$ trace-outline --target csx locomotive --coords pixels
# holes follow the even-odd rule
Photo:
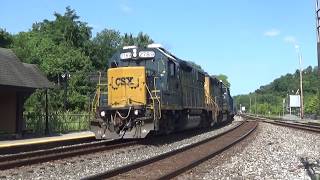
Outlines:
[[[95,113],[95,117],[90,123],[91,130],[94,132],[97,139],[132,138],[143,138],[151,132],[158,134],[166,134],[187,129],[212,126],[219,123],[233,119],[234,114],[233,107],[233,100],[230,94],[229,88],[216,78],[209,75],[201,69],[192,63],[182,60],[178,58],[157,44],[150,44],[145,48],[141,48],[134,46],[127,46],[115,53],[109,61],[109,68],[107,71],[107,83],[104,84],[99,82],[96,95],[93,104]]]

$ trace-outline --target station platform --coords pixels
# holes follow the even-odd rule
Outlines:
[[[86,131],[82,132],[77,132],[71,133],[52,136],[35,138],[22,139],[14,140],[0,140],[0,154],[11,154],[24,151],[29,151],[39,149],[45,149],[52,148],[56,146],[70,145],[83,142],[87,142],[95,140],[95,138],[94,133],[93,133],[89,131]]]

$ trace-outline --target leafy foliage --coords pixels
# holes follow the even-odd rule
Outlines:
[[[86,111],[90,103],[90,97],[93,93],[95,89],[95,85],[88,82],[88,75],[94,72],[101,71],[105,71],[107,68],[108,61],[118,48],[124,45],[130,45],[145,46],[153,41],[148,35],[141,32],[135,37],[131,34],[125,33],[123,37],[119,31],[111,29],[105,29],[100,32],[92,39],[92,28],[86,22],[80,21],[80,18],[73,9],[67,6],[64,14],[54,13],[54,20],[48,20],[46,19],[41,22],[34,23],[29,31],[25,32],[21,32],[15,35],[10,34],[4,30],[0,28],[0,47],[12,48],[20,59],[24,62],[37,65],[47,77],[48,79],[56,84],[55,88],[49,91],[49,102],[50,112],[56,112],[64,110],[65,95],[67,95],[67,110],[79,112]],[[28,100],[25,105],[26,111],[35,112],[39,114],[44,111],[44,95],[43,91],[36,91]],[[62,78],[64,74],[70,74],[66,78]]]
[[[131,34],[125,33],[122,39],[122,46],[131,46],[133,45],[141,47],[145,47],[149,44],[153,43],[153,41],[148,35],[143,33],[144,32],[139,32],[137,37],[135,37],[130,33]]]
[[[252,113],[266,114],[270,113],[274,115],[278,115],[283,113],[283,101],[285,101],[285,111],[287,111],[286,107],[288,100],[288,95],[299,93],[300,84],[300,74],[298,69],[294,74],[287,74],[276,79],[268,85],[262,86],[253,93],[246,95],[239,95],[234,97],[237,103],[237,107],[241,105],[250,108],[250,97],[251,99],[251,109],[248,110]],[[313,68],[310,66],[303,70],[303,82],[304,104],[304,109],[305,113],[310,115],[315,114],[320,115],[320,92],[319,94],[320,86],[320,80],[317,74],[317,67]]]
[[[228,78],[227,76],[223,74],[220,74],[215,76],[220,80],[227,86],[230,88],[231,84],[229,83]]]
[[[96,37],[92,39],[91,51],[90,53],[91,59],[95,68],[103,70],[107,68],[106,66],[108,63],[108,58],[109,60],[112,56],[121,45],[122,41],[123,38],[121,36],[119,31],[105,29],[98,33],[97,33]]]
[[[8,33],[5,29],[0,28],[0,47],[5,48],[9,48],[13,41],[13,39],[12,35]]]
[[[79,18],[74,11],[67,7],[66,12],[63,16],[55,12],[56,19],[52,21],[45,20],[40,23],[34,24],[32,30],[28,32],[21,32],[14,37],[14,42],[13,47],[18,57],[27,63],[37,64],[40,69],[46,74],[49,80],[57,83],[61,80],[61,75],[67,72],[71,75],[68,79],[68,95],[69,101],[68,108],[75,110],[78,109],[84,109],[87,97],[87,93],[91,90],[86,81],[86,75],[93,69],[90,57],[85,53],[86,45],[90,40],[91,29],[85,25],[87,24],[75,20]],[[50,101],[52,107],[61,108],[63,105],[63,92],[56,89],[51,92],[53,97],[58,98],[54,101]],[[33,97],[28,100],[32,101]]]

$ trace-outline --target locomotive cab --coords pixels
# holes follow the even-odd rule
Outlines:
[[[152,131],[159,131],[160,127],[161,112],[162,104],[176,104],[180,101],[174,99],[178,98],[179,92],[175,90],[175,97],[171,98],[162,98],[167,94],[171,94],[173,88],[179,88],[178,84],[176,80],[177,76],[177,67],[171,55],[167,54],[157,46],[150,46],[146,48],[138,48],[134,46],[125,47],[114,55],[109,62],[109,68],[107,72],[107,104],[99,104],[95,111],[96,116],[91,122],[91,129],[95,134],[97,139],[112,138],[142,138]]]
[[[230,102],[226,96],[223,96],[223,83],[214,78],[210,77],[196,64],[179,59],[158,45],[153,44],[143,48],[139,48],[135,46],[127,46],[115,53],[109,61],[109,68],[107,72],[107,83],[98,85],[94,102],[93,111],[96,117],[90,121],[90,126],[97,139],[134,138],[144,138],[151,132],[158,134],[166,134],[187,129],[206,127],[222,121],[226,118],[229,113],[227,106]],[[100,101],[103,97],[107,97],[107,101]]]

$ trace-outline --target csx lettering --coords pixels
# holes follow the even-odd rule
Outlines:
[[[132,85],[133,84],[132,79],[133,81],[133,77],[119,77],[121,78],[116,78],[115,83],[117,86],[124,85]]]

